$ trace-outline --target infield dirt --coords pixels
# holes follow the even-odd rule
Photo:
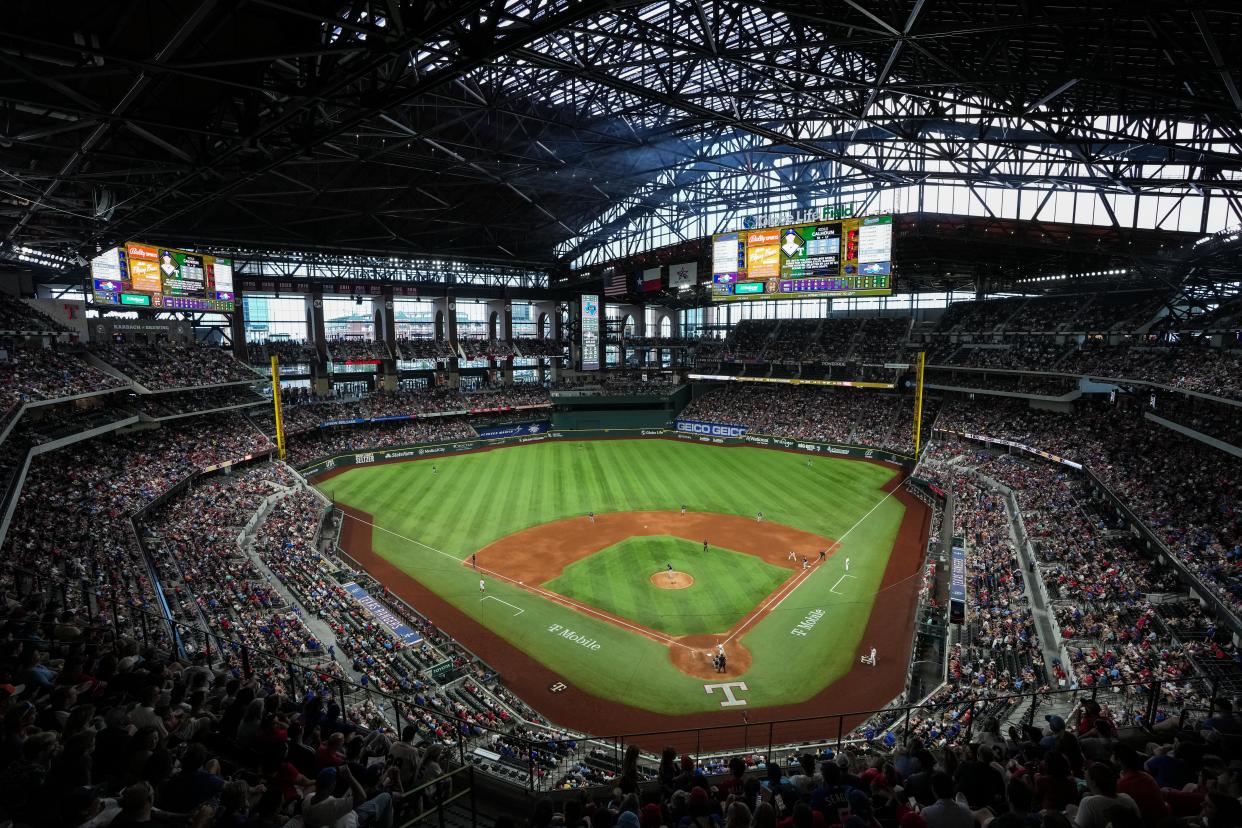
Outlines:
[[[739,640],[791,591],[811,569],[804,569],[801,560],[816,561],[821,550],[831,556],[837,545],[835,541],[794,527],[732,515],[696,512],[632,511],[568,518],[536,526],[506,536],[478,550],[477,566],[482,572],[518,584],[544,598],[603,619],[668,646],[670,662],[681,671],[699,678],[740,676],[750,668],[751,657]],[[709,545],[704,555],[711,556],[713,547],[724,546],[789,570],[791,576],[724,634],[674,637],[537,586],[559,577],[568,565],[635,536],[671,536]],[[728,666],[722,673],[713,668],[711,656],[719,643],[724,645]]]

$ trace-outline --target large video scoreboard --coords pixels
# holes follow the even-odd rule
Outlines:
[[[887,295],[892,293],[892,216],[887,215],[723,233],[713,236],[712,261],[712,299],[717,301]]]
[[[107,250],[91,261],[91,291],[93,304],[140,309],[183,310],[228,313],[235,311],[235,299],[232,263],[230,259],[128,241],[124,246]]]

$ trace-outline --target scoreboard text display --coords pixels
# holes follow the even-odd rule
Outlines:
[[[235,311],[235,299],[232,263],[230,259],[128,241],[123,247],[114,248],[99,255],[91,261],[92,299],[93,304],[169,310],[203,311],[228,313]]]
[[[594,371],[600,369],[600,344],[599,339],[600,299],[599,295],[584,295],[580,296],[581,371]]]
[[[888,295],[892,293],[892,216],[876,216],[719,234],[712,239],[712,297],[714,301]]]

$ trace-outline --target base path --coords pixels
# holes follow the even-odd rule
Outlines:
[[[810,573],[802,567],[802,558],[816,562],[820,550],[832,555],[838,544],[829,538],[780,524],[719,513],[659,511],[630,511],[562,519],[513,533],[482,548],[477,554],[477,568],[537,593],[541,597],[605,620],[668,646],[670,661],[681,671],[700,678],[740,677],[750,667],[751,657],[739,640]],[[721,634],[674,637],[535,586],[558,578],[569,565],[634,536],[673,536],[697,543],[708,542],[704,556],[710,556],[716,546],[751,555],[789,570],[791,576],[736,624]],[[674,582],[670,582],[666,571],[651,575],[653,585],[674,589],[687,588],[694,580],[686,573],[674,573]],[[710,660],[718,645],[726,646],[727,669],[718,672]],[[685,581],[677,586],[677,575]]]
[[[698,543],[709,541],[708,556],[716,546],[752,555],[768,563],[793,569],[800,566],[803,555],[813,563],[821,550],[835,551],[837,544],[832,539],[784,525],[726,514],[666,511],[632,511],[596,515],[593,523],[588,517],[569,518],[538,525],[506,536],[480,549],[477,554],[479,566],[516,581],[541,584],[559,577],[566,566],[627,539],[638,536],[672,536]],[[795,561],[788,560],[790,551],[795,552]]]
[[[879,659],[875,668],[855,663],[852,670],[807,701],[783,706],[768,706],[752,712],[745,731],[738,709],[679,715],[660,714],[590,694],[572,685],[561,689],[561,677],[460,610],[373,550],[370,514],[338,505],[349,518],[343,522],[340,545],[370,574],[501,674],[507,687],[555,723],[586,733],[633,736],[633,741],[654,752],[677,740],[670,731],[706,728],[690,735],[681,752],[733,749],[745,744],[829,738],[845,733],[866,719],[860,712],[876,710],[903,692],[910,653],[920,570],[928,538],[929,509],[923,502],[901,489],[899,476],[884,487],[905,506],[905,514],[862,640],[862,646],[878,648]],[[716,636],[692,636],[681,640],[689,647],[685,671],[714,678],[709,651],[714,649]],[[773,524],[739,519],[763,533],[776,528]],[[597,516],[595,527],[582,517],[587,529],[603,529],[609,516]],[[738,550],[731,536],[723,545]],[[788,555],[777,547],[771,554]],[[790,567],[794,562],[776,561]],[[728,666],[733,672],[733,655]],[[670,513],[670,520],[682,518]]]

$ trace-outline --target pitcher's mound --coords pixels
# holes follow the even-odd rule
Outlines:
[[[677,571],[670,572],[666,571],[660,571],[651,575],[650,580],[653,585],[665,589],[672,589],[674,590],[687,588],[694,584],[694,578],[689,574]]]

